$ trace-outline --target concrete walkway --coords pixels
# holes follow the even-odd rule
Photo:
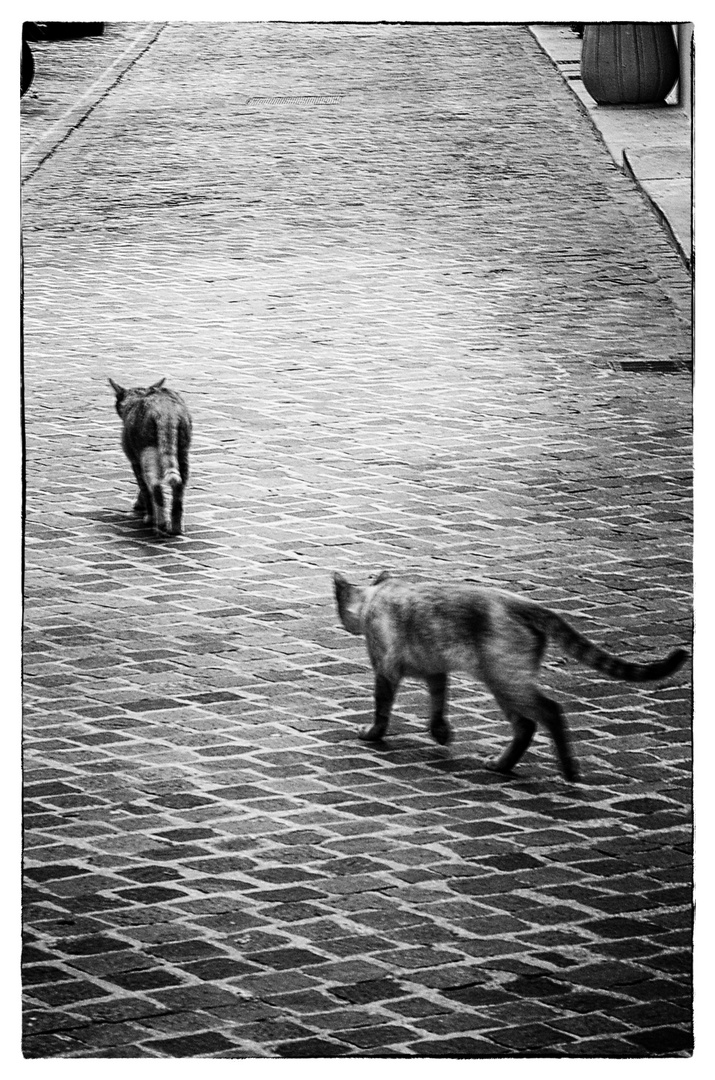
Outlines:
[[[690,626],[690,276],[633,183],[616,165],[526,26],[109,24],[105,38],[38,47],[38,80],[23,101],[26,461],[24,1050],[28,1057],[681,1056],[691,1048],[691,878],[689,666],[665,686],[622,686],[553,655],[544,678],[567,710],[585,782],[568,786],[541,735],[511,781],[486,772],[482,762],[506,744],[507,726],[483,688],[456,678],[450,703],[456,738],[449,748],[429,741],[424,688],[406,684],[384,749],[355,738],[371,707],[371,675],[362,643],[339,629],[331,595],[332,569],[360,582],[386,567],[418,578],[477,579],[519,590],[561,611],[601,645],[628,657],[653,658],[688,641]],[[165,377],[188,398],[196,426],[184,538],[159,543],[133,519],[131,471],[121,452],[108,375],[131,386]],[[127,51],[124,76],[104,74]],[[47,153],[53,124],[69,130]],[[76,103],[97,98],[80,123]]]

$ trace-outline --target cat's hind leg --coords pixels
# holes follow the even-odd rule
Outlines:
[[[157,535],[170,532],[167,516],[167,511],[165,495],[163,485],[157,482],[152,487],[153,518],[154,530]]]
[[[132,467],[139,490],[138,495],[133,507],[134,512],[138,515],[142,516],[145,522],[150,523],[152,516],[152,500],[150,491],[143,477],[141,468],[139,463],[131,460]]]
[[[550,733],[554,743],[564,777],[571,782],[577,782],[580,777],[577,763],[571,752],[570,743],[570,738],[563,712],[559,704],[539,692],[537,696],[537,700],[539,711],[539,721]]]
[[[152,524],[156,535],[168,531],[166,500],[162,482],[158,449],[154,447],[147,447],[141,452],[140,461],[142,479],[147,490],[147,514],[145,521]]]
[[[180,427],[178,437],[177,458],[181,480],[184,485],[188,484],[189,474],[189,445],[190,441],[189,437],[184,429]]]
[[[563,774],[571,783],[579,779],[578,767],[570,751],[570,741],[562,710],[558,704],[547,697],[534,685],[516,683],[512,686],[496,685],[490,680],[489,685],[498,703],[511,723],[514,733],[513,741],[499,757],[488,763],[487,767],[493,771],[510,772],[530,746],[538,724],[546,728],[554,742]]]
[[[536,718],[530,705],[535,696],[535,674],[538,667],[538,655],[526,656],[528,666],[512,664],[506,665],[503,657],[504,645],[483,655],[481,665],[473,671],[474,675],[481,678],[492,693],[505,716],[510,722],[513,733],[512,741],[499,756],[485,763],[487,768],[494,772],[509,773],[521,759],[531,743],[536,730]]]
[[[180,479],[180,483],[172,481],[172,498],[171,531],[175,534],[180,534],[183,530],[183,515],[184,493],[189,479],[189,449],[190,437],[185,427],[180,425],[178,433],[178,441],[177,456]]]
[[[379,742],[387,732],[392,705],[399,685],[399,678],[389,678],[381,672],[376,672],[375,677],[374,693],[375,709],[374,721],[372,725],[363,729],[358,735],[363,741]]]
[[[171,480],[170,484],[172,496],[171,517],[170,531],[172,535],[181,535],[183,526],[183,506],[184,484],[177,480]]]
[[[429,731],[432,737],[441,745],[445,745],[451,741],[452,733],[445,716],[448,680],[446,674],[441,673],[426,676],[426,680],[429,691],[431,712],[430,717]]]
[[[485,762],[486,767],[491,771],[502,773],[510,773],[514,767],[521,759],[531,743],[536,730],[536,724],[527,717],[513,711],[508,711],[502,706],[512,726],[513,732],[513,740],[498,757]]]

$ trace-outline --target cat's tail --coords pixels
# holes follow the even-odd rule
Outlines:
[[[179,534],[181,530],[183,495],[184,484],[180,473],[178,453],[179,427],[177,422],[172,420],[164,423],[157,423],[157,445],[161,483],[155,486],[154,492],[157,503],[164,507],[164,489],[169,496],[170,510],[168,514],[164,511],[163,529],[172,534]]]
[[[678,670],[690,655],[682,648],[675,649],[664,658],[653,662],[643,663],[626,661],[605,651],[576,630],[560,615],[547,609],[529,607],[527,620],[534,624],[565,652],[588,666],[613,678],[631,682],[657,681],[666,678]]]
[[[181,483],[178,459],[178,424],[171,421],[167,423],[157,423],[157,443],[160,473],[163,481],[173,487]]]

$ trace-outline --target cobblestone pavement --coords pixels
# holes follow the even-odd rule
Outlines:
[[[426,692],[406,684],[384,749],[355,739],[371,707],[371,680],[363,643],[340,630],[330,594],[332,569],[360,582],[386,567],[418,577],[503,583],[559,609],[602,645],[629,657],[653,658],[690,639],[690,471],[689,278],[647,206],[612,161],[527,29],[516,26],[167,24],[149,49],[23,186],[25,278],[26,558],[24,662],[25,893],[25,1054],[31,1057],[638,1056],[687,1054],[691,1045],[691,878],[689,665],[664,687],[625,687],[554,656],[545,674],[568,712],[585,782],[565,784],[542,736],[509,781],[485,771],[482,762],[506,744],[507,726],[483,688],[458,678],[451,697],[455,743],[443,748],[428,739]],[[133,492],[107,377],[132,385],[165,376],[190,402],[196,427],[184,538],[157,542],[131,515]],[[126,25],[97,42],[47,47],[24,110],[30,144],[51,121],[52,80],[72,74],[81,93],[94,49],[117,50],[142,27]]]

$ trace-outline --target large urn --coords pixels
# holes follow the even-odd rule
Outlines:
[[[676,82],[679,72],[679,56],[672,25],[668,23],[588,23],[584,25],[581,61],[581,74],[584,87],[598,104],[629,105],[662,104]]]

